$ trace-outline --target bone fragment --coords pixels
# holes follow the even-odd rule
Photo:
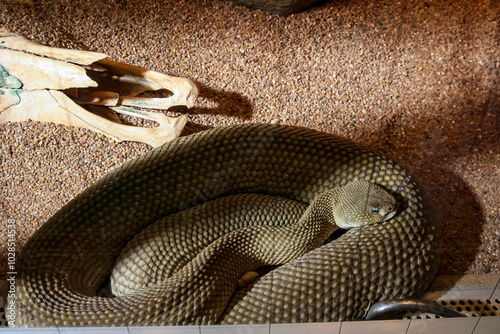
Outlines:
[[[43,45],[20,36],[11,33],[4,28],[0,28],[0,46],[6,48],[43,56],[52,58],[81,65],[89,65],[107,57],[107,55],[102,53],[93,52],[51,47]]]
[[[120,98],[119,94],[115,92],[103,91],[94,91],[91,92],[79,94],[75,100],[76,103],[81,104],[88,104],[106,106],[115,106],[119,103]],[[70,96],[71,94],[66,93]]]
[[[98,84],[87,76],[85,69],[80,66],[49,58],[40,57],[35,55],[8,49],[0,49],[0,63],[9,74],[22,82],[24,90],[45,89],[52,89],[61,90],[73,87],[96,87]]]
[[[17,122],[29,120],[49,122],[87,128],[96,132],[101,133],[118,141],[124,140],[144,142],[154,147],[159,146],[165,142],[172,140],[178,137],[187,120],[187,116],[173,117],[169,117],[160,113],[146,113],[147,117],[129,112],[132,115],[153,120],[159,123],[158,127],[152,128],[139,127],[117,123],[89,112],[82,108],[66,95],[60,91],[52,90],[37,90],[33,91],[23,91],[19,97],[19,103],[12,105],[4,110],[0,115],[0,124],[6,121]]]

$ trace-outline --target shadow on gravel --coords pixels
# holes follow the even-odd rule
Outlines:
[[[497,116],[500,105],[500,96],[493,93],[480,108],[450,112],[438,111],[428,118],[413,122],[414,126],[409,127],[397,114],[393,119],[388,119],[385,126],[375,135],[378,139],[372,146],[396,160],[421,182],[433,200],[445,224],[442,259],[438,274],[459,275],[474,270],[489,273],[491,268],[483,258],[483,263],[474,263],[482,242],[482,235],[486,230],[486,216],[476,190],[472,189],[464,178],[467,173],[477,173],[481,171],[474,166],[477,162],[492,161],[499,153],[500,123]],[[446,273],[442,272],[441,268],[447,268]]]
[[[190,116],[203,115],[224,116],[234,117],[237,121],[244,120],[249,120],[252,115],[252,105],[249,99],[238,93],[234,92],[229,92],[220,90],[216,90],[205,85],[195,81],[195,82],[199,89],[199,93],[197,105],[190,109],[186,107],[182,106],[170,108],[169,111],[187,115]],[[181,135],[187,135],[212,128],[209,126],[202,125],[192,122],[188,122]]]

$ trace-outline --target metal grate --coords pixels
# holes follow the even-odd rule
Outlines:
[[[459,299],[461,300],[450,300],[446,301],[444,300],[439,303],[444,306],[455,310],[468,316],[500,316],[500,299],[491,300],[491,299],[482,300],[480,299],[471,299],[465,300]]]
[[[469,317],[492,316],[500,316],[500,299],[457,299],[455,300],[440,300],[438,301],[441,305],[459,312]],[[429,313],[425,313],[417,312],[413,313],[409,312],[402,316],[403,319],[423,319],[440,318],[442,317]]]

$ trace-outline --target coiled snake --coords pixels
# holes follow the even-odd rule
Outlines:
[[[260,124],[223,127],[180,138],[126,164],[107,175],[69,202],[35,233],[24,248],[19,260],[16,284],[16,317],[11,326],[158,325],[187,324],[338,321],[362,319],[371,304],[384,299],[418,297],[428,286],[436,271],[443,228],[421,190],[407,172],[388,159],[347,140],[333,135],[296,127]],[[269,272],[253,283],[235,293],[224,291],[208,292],[214,284],[197,265],[185,265],[188,274],[200,278],[195,280],[175,279],[176,289],[165,290],[156,284],[116,297],[97,297],[97,291],[110,275],[117,258],[128,242],[145,227],[167,216],[226,195],[249,193],[267,194],[309,203],[331,190],[357,181],[371,181],[385,188],[397,200],[398,208],[394,217],[382,223],[349,230],[339,238]],[[232,269],[221,266],[220,272]]]

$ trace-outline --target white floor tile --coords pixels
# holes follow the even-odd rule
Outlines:
[[[287,324],[272,324],[270,334],[302,334],[306,333],[315,334],[338,334],[340,329],[340,321],[335,323],[309,323]]]
[[[408,334],[422,334],[426,333],[453,334],[472,334],[475,326],[477,322],[478,318],[474,317],[466,317],[462,318],[453,318],[431,319],[412,320],[408,329]]]
[[[341,328],[340,334],[361,334],[365,333],[376,334],[405,334],[409,324],[409,320],[385,320],[383,321],[367,321],[343,322]]]
[[[257,325],[226,325],[204,326],[200,326],[200,334],[269,334],[269,324]]]
[[[199,334],[200,332],[199,326],[170,326],[148,327],[128,327],[129,334]]]
[[[500,317],[498,316],[491,316],[487,317],[481,317],[478,322],[473,334],[496,334],[500,333]]]

